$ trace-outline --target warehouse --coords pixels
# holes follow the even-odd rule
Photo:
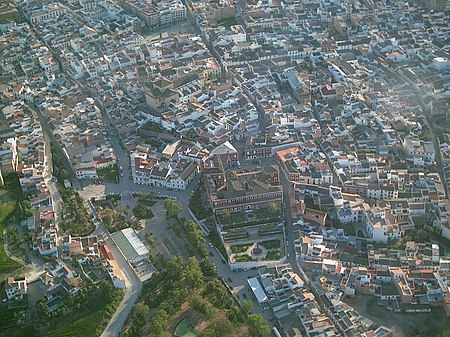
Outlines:
[[[125,258],[129,263],[136,263],[149,258],[149,252],[134,230],[131,228],[127,228],[120,231],[110,234],[112,239]]]

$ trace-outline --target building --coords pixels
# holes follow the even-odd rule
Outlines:
[[[13,277],[8,277],[5,283],[5,289],[6,295],[8,300],[22,300],[25,294],[26,295],[28,291],[27,281],[26,277],[16,279]]]
[[[405,137],[403,144],[405,150],[409,160],[413,162],[414,165],[419,166],[427,166],[435,164],[435,159],[436,151],[432,142],[429,141],[415,140],[410,137]]]
[[[281,207],[283,194],[282,189],[279,185],[279,168],[275,165],[271,165],[263,168],[257,168],[253,170],[248,169],[244,170],[230,170],[225,172],[216,168],[209,170],[205,169],[205,181],[207,193],[211,208],[218,214],[228,211],[233,212],[240,212],[244,210],[259,209],[267,207],[272,202]],[[224,180],[219,180],[219,178],[224,178]]]
[[[195,162],[184,159],[180,159],[176,162],[166,162],[156,159],[155,156],[142,147],[137,147],[135,152],[131,152],[131,170],[134,183],[140,185],[155,186],[180,190],[185,190],[198,173],[199,171],[199,165]]]
[[[67,13],[67,9],[60,4],[58,3],[51,3],[44,5],[41,10],[34,11],[30,16],[30,22],[33,24],[39,24],[48,20],[55,19]]]
[[[135,231],[131,228],[127,228],[120,231],[110,234],[112,239],[122,254],[129,263],[137,263],[143,260],[147,260],[149,256],[149,252],[148,250],[140,239]]]

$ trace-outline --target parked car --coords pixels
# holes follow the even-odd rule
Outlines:
[[[209,254],[212,258],[214,255],[212,252],[209,252]]]
[[[227,278],[229,282],[232,282],[232,279],[229,277]]]

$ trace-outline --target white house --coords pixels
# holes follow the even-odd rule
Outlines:
[[[24,295],[26,295],[28,290],[27,281],[26,277],[21,278],[16,280],[14,277],[8,277],[5,283],[5,290],[8,300],[22,300]]]

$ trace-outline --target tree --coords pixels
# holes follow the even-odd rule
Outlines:
[[[199,288],[203,283],[203,274],[200,267],[199,261],[194,257],[189,257],[187,261],[186,277],[186,281],[187,285],[192,287],[195,288]]]
[[[217,307],[222,308],[229,307],[232,303],[232,301],[228,294],[227,290],[223,283],[218,279],[213,279],[207,283],[206,289],[206,293],[210,298],[212,303],[214,303]]]
[[[278,212],[279,208],[279,206],[274,202],[269,202],[268,205],[268,209],[271,214]]]
[[[203,233],[200,228],[198,224],[192,221],[189,221],[186,225],[187,238],[189,242],[194,248],[202,257],[206,257],[208,253],[207,254],[207,249]]]
[[[250,313],[253,308],[253,306],[252,302],[248,300],[244,300],[242,304],[242,311],[246,314]]]
[[[173,200],[169,198],[167,199],[166,199],[164,203],[164,207],[166,211],[168,217],[172,217],[179,216],[177,215],[181,212],[182,208],[181,204],[180,204]]]
[[[201,261],[201,267],[202,271],[205,276],[216,276],[216,269],[215,265],[211,262],[211,260],[207,258],[203,258]]]
[[[147,207],[147,206],[140,202],[138,202],[136,206],[133,209],[133,215],[137,217],[135,218],[142,219],[147,219],[150,217],[150,213]]]
[[[236,323],[242,323],[243,321],[242,313],[241,312],[237,306],[233,306],[228,313],[228,318],[231,322]]]
[[[149,245],[152,246],[154,242],[153,234],[151,233],[147,233],[146,232],[145,237]]]
[[[250,334],[255,337],[263,336],[264,335],[270,332],[270,329],[267,323],[264,319],[261,314],[249,314],[248,317],[250,327]]]
[[[210,326],[199,334],[199,337],[215,337],[232,336],[236,331],[236,327],[230,321],[221,319],[215,319],[210,325]]]
[[[165,326],[167,322],[170,317],[168,313],[164,310],[160,310],[154,314],[151,320],[151,322],[155,331],[155,333],[160,334],[164,331]]]
[[[222,211],[221,216],[223,217],[224,221],[229,221],[231,218],[231,214],[229,210],[227,209],[226,209]]]
[[[146,315],[150,310],[150,309],[144,302],[140,301],[134,305],[133,309],[137,315],[142,317]]]

